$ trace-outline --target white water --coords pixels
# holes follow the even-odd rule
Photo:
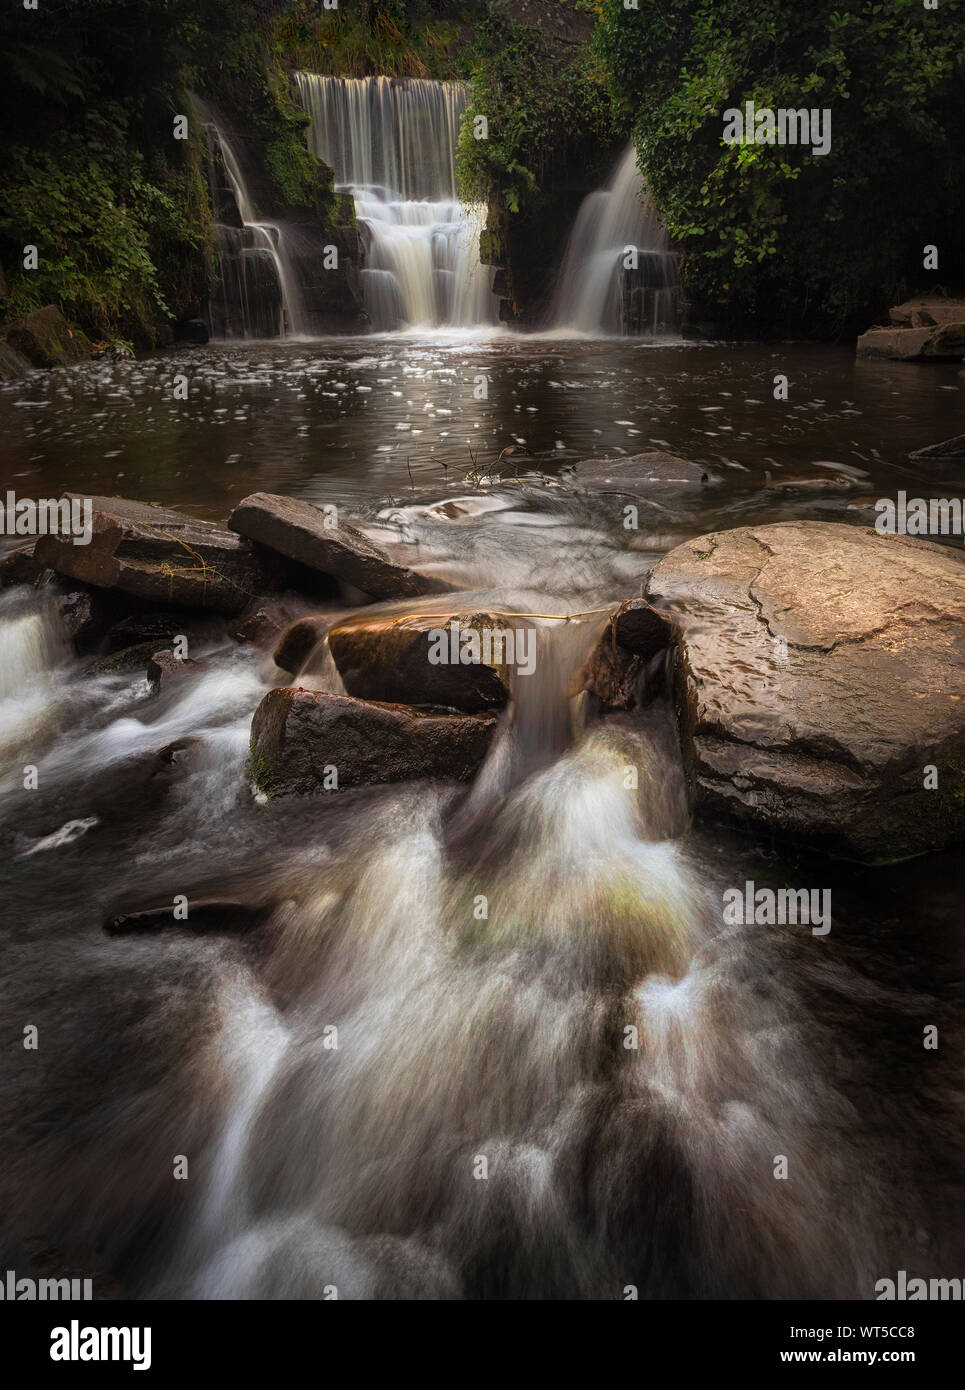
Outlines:
[[[91,1250],[136,1295],[229,1298],[449,1298],[618,1298],[633,1283],[642,1297],[866,1297],[883,1270],[947,1268],[916,1173],[923,1170],[915,1135],[936,1130],[935,1110],[894,1107],[882,1122],[869,1068],[887,1017],[928,1018],[938,1002],[877,983],[874,957],[815,959],[811,939],[749,926],[721,929],[721,888],[746,876],[733,844],[689,834],[685,783],[670,705],[659,700],[632,721],[584,722],[572,679],[605,620],[539,626],[537,672],[518,679],[491,753],[467,799],[445,784],[388,785],[345,800],[320,797],[252,804],[245,769],[251,713],[278,673],[252,651],[228,646],[198,653],[206,667],[154,699],[137,669],[102,676],[70,658],[42,593],[0,595],[0,693],[21,700],[42,683],[59,694],[29,738],[12,748],[1,803],[19,877],[6,909],[20,936],[6,941],[0,1005],[56,1042],[58,1066],[0,1074],[0,1119],[17,1164],[0,1165],[0,1206],[16,1230],[49,1232],[56,1248]],[[395,509],[427,560],[457,554],[466,574],[513,554],[520,584],[560,582],[561,592],[465,592],[460,602],[518,612],[597,608],[589,593],[623,588],[608,538],[571,512],[561,572],[550,568],[546,538],[508,506],[465,511],[448,495],[432,507]],[[271,905],[256,938],[192,928],[106,939],[97,924],[114,911],[182,893]],[[152,754],[180,738],[190,743],[186,764],[164,791]],[[42,767],[39,789],[25,798],[19,773],[28,757]],[[190,1182],[171,1182],[172,1156],[189,1157]],[[775,1155],[790,1157],[790,1181],[774,1182]]]
[[[459,203],[456,188],[455,153],[461,118],[468,101],[463,84],[382,77],[345,79],[300,72],[296,76],[302,102],[311,115],[310,144],[317,156],[335,169],[337,187],[351,189],[367,246],[363,283],[367,311],[377,332],[405,328],[490,326],[496,323],[496,302],[490,290],[491,272],[479,260],[479,237],[484,219],[484,209]]]
[[[275,222],[266,222],[258,219],[246,185],[240,163],[223,130],[212,121],[207,126],[209,137],[220,149],[226,176],[243,222],[249,244],[241,253],[242,258],[265,258],[272,265],[280,296],[276,336],[294,336],[304,332],[304,319],[296,278],[290,267],[282,226]],[[258,306],[253,301],[257,296],[257,290],[245,274],[241,279],[239,294],[246,338],[263,336],[256,325]],[[219,231],[226,237],[235,229],[222,227]]]
[[[582,203],[566,249],[551,313],[552,327],[595,336],[628,332],[622,290],[623,263],[626,250],[635,247],[642,272],[644,309],[639,331],[651,337],[673,326],[677,256],[670,251],[667,233],[656,218],[637,165],[633,144],[627,147],[606,188],[590,194]]]

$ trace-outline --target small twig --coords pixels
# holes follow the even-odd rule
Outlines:
[[[612,612],[612,607],[605,607],[592,610],[584,610],[569,614],[552,614],[528,612],[511,612],[503,613],[493,610],[491,616],[511,618],[535,618],[565,621],[580,617]],[[445,613],[431,613],[427,612],[415,613],[409,612],[395,619],[394,626],[413,618],[429,618],[436,617],[445,618]]]

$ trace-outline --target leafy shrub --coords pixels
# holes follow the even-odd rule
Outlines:
[[[667,225],[684,250],[683,278],[698,312],[719,318],[734,328],[834,335],[866,324],[910,290],[940,287],[923,272],[922,246],[934,242],[944,246],[944,282],[962,272],[951,263],[963,240],[954,224],[961,199],[965,137],[965,54],[961,42],[962,0],[944,0],[939,12],[926,11],[919,0],[768,0],[639,0],[639,10],[625,10],[621,0],[602,0],[593,46],[605,66],[614,103],[632,120],[642,169]],[[805,147],[723,144],[722,112],[752,99],[758,108],[830,108],[832,115],[831,153],[818,157]]]

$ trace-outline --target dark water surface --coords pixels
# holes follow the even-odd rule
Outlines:
[[[0,388],[3,477],[24,495],[59,496],[66,489],[139,497],[222,519],[239,498],[257,489],[358,504],[411,494],[412,482],[426,495],[477,466],[491,473],[502,451],[515,446],[518,461],[531,449],[547,474],[575,459],[663,448],[732,473],[735,492],[766,477],[813,475],[833,464],[866,471],[871,479],[894,486],[910,451],[962,431],[965,372],[958,365],[872,364],[855,362],[853,348],[812,345],[662,346],[627,340],[581,341],[498,336],[483,341],[441,336],[418,339],[392,337],[225,346],[161,354],[145,360],[42,373]],[[785,516],[787,504],[771,500],[744,504],[757,520],[762,506]],[[179,373],[188,377],[188,400],[173,399],[173,381]],[[774,400],[774,377],[789,376],[789,400]],[[489,399],[473,398],[484,375]]]
[[[43,594],[15,588],[0,597],[0,843],[4,908],[0,965],[0,1258],[23,1274],[82,1267],[136,1295],[338,1297],[621,1297],[630,1283],[645,1297],[872,1297],[875,1281],[903,1269],[928,1278],[960,1276],[963,1222],[961,857],[949,854],[871,870],[720,828],[689,825],[671,711],[658,700],[637,723],[571,728],[567,684],[599,625],[541,626],[537,673],[518,696],[475,787],[382,787],[299,801],[257,799],[245,774],[251,717],[265,691],[288,681],[263,651],[215,638],[196,652],[205,669],[152,699],[141,668],[107,673],[73,655]],[[861,522],[873,497],[928,483],[908,464],[908,451],[960,432],[965,376],[957,366],[860,366],[849,348],[678,346],[441,338],[224,346],[35,377],[0,388],[3,484],[25,497],[73,491],[130,495],[222,519],[241,496],[260,489],[337,502],[457,576],[473,606],[563,613],[611,604],[639,589],[658,554],[687,535],[743,521],[805,516]],[[613,508],[539,481],[581,458],[665,447],[710,467],[722,482],[629,538]],[[721,891],[746,881],[831,888],[834,924],[826,938],[799,927],[722,927]],[[105,935],[106,918],[181,893],[240,905],[148,934]],[[776,488],[787,478],[848,480],[850,491]],[[455,517],[423,506],[459,496],[484,507]],[[467,470],[532,477],[473,490]],[[790,401],[772,399],[776,373],[790,376]],[[923,1028],[939,1027],[939,1051],[922,1050]],[[23,790],[24,765],[39,767],[39,790]],[[324,659],[305,680],[333,688]],[[189,400],[173,400],[171,382],[189,376]],[[40,1029],[36,1052],[20,1045],[27,1024]],[[640,769],[639,790],[624,786],[627,762]],[[776,1156],[788,1158],[788,1181],[773,1178]]]

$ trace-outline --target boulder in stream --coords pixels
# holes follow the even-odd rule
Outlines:
[[[582,489],[662,502],[682,493],[698,493],[712,484],[713,480],[707,469],[667,452],[651,451],[631,456],[605,459],[589,459],[576,464],[573,471],[576,485]]]
[[[331,615],[315,614],[301,617],[288,625],[282,634],[273,654],[274,663],[289,674],[296,675],[300,672],[316,646],[324,637],[329,626],[333,620]]]
[[[347,692],[361,699],[451,706],[469,712],[500,708],[509,701],[510,687],[507,644],[515,636],[511,623],[500,615],[482,612],[441,611],[433,614],[399,615],[389,612],[356,615],[333,626],[328,633],[330,651]],[[446,654],[451,657],[459,652],[464,634],[475,634],[479,648],[479,661],[433,661],[440,631],[447,634]]]
[[[333,792],[344,788],[429,778],[461,782],[471,781],[485,757],[498,722],[493,714],[467,715],[436,707],[418,708],[287,687],[269,691],[256,711],[252,726],[250,771],[255,783],[268,797]]]
[[[639,702],[642,681],[647,667],[654,657],[668,650],[673,640],[673,627],[667,617],[642,598],[626,600],[611,615],[601,635],[575,680],[572,694],[584,690],[596,696],[606,708],[621,710],[633,709]]]
[[[174,511],[127,499],[92,497],[92,536],[89,544],[75,544],[72,536],[51,534],[37,538],[34,560],[64,575],[98,587],[117,589],[141,599],[178,606],[206,608],[227,613],[239,613],[255,595],[269,587],[270,579],[249,542],[217,526]]]
[[[909,457],[919,464],[939,464],[947,462],[958,462],[965,461],[965,434],[963,434],[917,450],[911,453]]]
[[[235,507],[228,521],[229,529],[308,568],[333,577],[377,599],[406,598],[447,591],[452,587],[440,579],[422,574],[395,562],[354,527],[340,520],[334,510],[327,512],[300,499],[265,493],[256,493],[247,497]]]
[[[965,316],[960,321],[945,323],[936,327],[873,327],[858,338],[856,351],[858,359],[877,359],[901,361],[960,360],[965,356]]]
[[[48,368],[70,364],[91,358],[91,343],[80,329],[72,329],[59,308],[52,305],[32,311],[2,328],[0,334],[7,347],[32,366]],[[9,358],[9,366],[15,366],[14,360]]]
[[[942,847],[965,837],[965,560],[957,550],[905,536],[881,536],[862,527],[796,520],[707,534],[675,548],[656,565],[648,583],[648,595],[668,607],[680,631],[676,643],[676,695],[683,751],[697,807],[825,846],[834,853],[867,861],[888,861]]]
[[[179,658],[170,649],[155,652],[148,663],[146,672],[148,684],[152,695],[169,690],[171,686],[188,676],[200,674],[206,669],[205,664],[191,658]]]

